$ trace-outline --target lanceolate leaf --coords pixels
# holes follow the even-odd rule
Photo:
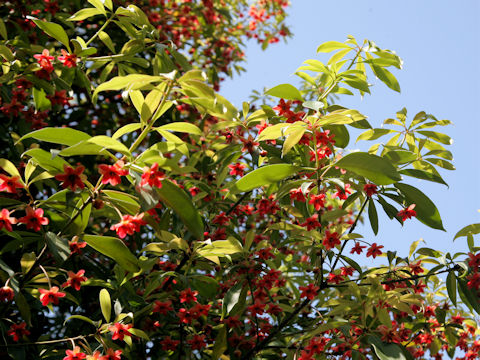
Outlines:
[[[474,235],[480,233],[480,223],[475,223],[477,224],[473,224],[466,226],[459,231],[457,233],[454,238],[454,240],[460,237],[471,235]]]
[[[26,17],[31,20],[41,29],[47,34],[54,38],[67,47],[68,51],[71,52],[69,44],[69,40],[68,36],[63,28],[58,24],[50,22],[40,20],[30,16]]]
[[[156,189],[163,203],[173,209],[182,220],[191,233],[199,240],[203,239],[204,225],[201,217],[198,211],[193,204],[189,196],[181,189],[179,187],[168,180],[163,180],[161,189]]]
[[[265,92],[266,95],[270,95],[276,97],[285,99],[290,100],[298,100],[303,101],[303,98],[299,90],[294,86],[290,84],[281,84],[270,89]]]
[[[368,202],[368,213],[371,226],[373,231],[376,236],[378,232],[378,217],[374,202],[371,198],[370,198]]]
[[[452,271],[450,271],[447,276],[446,283],[448,295],[454,306],[456,306],[457,302],[457,283],[455,273]]]
[[[339,167],[353,172],[358,175],[363,176],[370,180],[377,185],[386,185],[394,183],[401,180],[401,177],[393,165],[387,160],[381,157],[363,152],[356,152],[347,155],[338,161],[335,165]]]
[[[51,127],[47,127],[39,130],[28,133],[18,140],[19,142],[25,139],[32,138],[42,141],[58,144],[71,146],[76,144],[83,140],[87,140],[91,138],[91,136],[81,131],[66,127],[56,128]]]
[[[256,188],[283,180],[283,179],[296,173],[300,168],[296,166],[288,164],[275,164],[269,165],[257,169],[249,173],[237,181],[230,190],[234,193],[244,192],[252,190]]]
[[[117,262],[120,266],[127,270],[131,272],[135,272],[139,271],[138,260],[130,251],[124,243],[120,239],[113,237],[108,236],[90,235],[84,235],[83,238],[90,246],[99,252],[111,258]]]
[[[418,189],[410,185],[402,183],[398,183],[394,185],[396,186],[406,198],[408,204],[416,204],[415,210],[417,214],[417,219],[426,225],[435,229],[444,230],[441,218],[438,210],[433,202],[422,192]]]
[[[381,341],[377,336],[371,335],[368,339],[374,350],[376,354],[380,360],[407,360],[402,350],[399,345],[392,343],[388,344]]]
[[[101,289],[99,295],[100,306],[101,308],[102,314],[107,322],[111,321],[110,320],[111,314],[111,300],[109,292],[105,289]]]
[[[415,169],[405,169],[398,172],[400,173],[400,174],[409,176],[424,180],[426,180],[446,185],[448,188],[448,184],[439,175],[429,172],[423,170]]]

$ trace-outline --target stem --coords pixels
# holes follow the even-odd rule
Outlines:
[[[347,234],[351,234],[355,228],[364,209],[369,199],[367,196],[354,222],[350,228]],[[340,256],[342,253],[348,241],[349,240],[345,240],[342,245],[340,250],[331,269],[331,271],[333,271],[338,263]]]
[[[145,138],[150,131],[153,126],[154,122],[152,119],[154,119],[156,114],[158,113],[163,106],[172,88],[172,81],[170,81],[167,86],[159,105],[158,106],[147,125],[142,131],[135,141],[131,146],[129,149],[129,152],[133,152],[141,143]]]
[[[71,341],[84,339],[86,338],[95,336],[97,334],[90,334],[86,335],[80,335],[75,337],[60,339],[44,341],[25,343],[20,343],[10,344],[4,345],[6,344],[0,344],[0,347],[17,347],[21,346],[40,345],[45,345],[59,343]]]
[[[112,21],[115,16],[115,14],[112,14],[111,17],[106,20],[106,21],[98,31],[86,42],[86,46],[88,46],[99,34],[101,32],[105,29],[108,24]]]

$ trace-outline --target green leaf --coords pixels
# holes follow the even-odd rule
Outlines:
[[[55,157],[50,153],[46,151],[39,148],[33,148],[23,153],[22,156],[27,155],[34,159],[37,164],[49,172],[58,173],[63,173],[64,169],[64,165],[69,165],[64,159],[58,156]]]
[[[222,313],[224,316],[228,315],[232,312],[234,312],[234,308],[242,308],[245,304],[246,300],[247,288],[243,286],[243,282],[239,282],[229,289],[225,295],[222,301]],[[230,315],[234,315],[233,313]]]
[[[47,34],[55,39],[67,47],[68,51],[71,52],[69,44],[69,40],[68,36],[63,28],[58,24],[50,22],[40,20],[30,16],[27,16],[27,19],[31,20],[42,30]]]
[[[466,279],[458,279],[457,281],[459,294],[465,304],[478,313],[476,314],[480,314],[480,302],[475,290],[470,289],[467,285],[467,283]]]
[[[355,152],[345,156],[335,163],[335,166],[351,171],[358,175],[363,176],[378,185],[386,185],[394,183],[401,180],[401,177],[393,165],[387,160],[379,156],[362,152]]]
[[[36,256],[34,252],[30,252],[28,253],[24,253],[21,258],[20,261],[22,272],[24,274],[26,274],[31,268],[34,264],[35,262]]]
[[[46,242],[58,265],[62,264],[70,255],[70,250],[68,240],[64,238],[58,237],[55,233],[51,232],[47,232],[45,235]]]
[[[416,204],[415,209],[417,214],[416,218],[423,223],[428,226],[432,228],[441,230],[446,231],[443,227],[442,221],[438,210],[433,202],[422,192],[418,189],[410,185],[402,183],[398,183],[394,185],[405,197],[408,204]]]
[[[115,47],[110,37],[106,32],[102,31],[99,32],[99,37],[102,42],[108,47],[108,49],[114,53],[115,53]]]
[[[4,19],[0,19],[0,35],[2,36],[4,40],[8,40],[8,36],[5,24],[3,20]]]
[[[376,129],[371,129],[367,130],[357,137],[356,142],[360,140],[374,140],[379,138],[385,135],[397,131],[388,129],[374,128]]]
[[[377,336],[372,335],[368,336],[369,342],[372,346],[374,350],[376,355],[378,356],[380,360],[407,360],[402,350],[399,345],[392,343],[387,344],[387,343],[382,342]]]
[[[0,45],[0,54],[5,60],[9,62],[13,62],[15,59],[15,57],[12,52],[8,47],[4,45]],[[1,20],[0,18],[0,22],[1,24]]]
[[[34,87],[32,92],[33,92],[34,101],[35,107],[37,111],[42,111],[50,108],[51,104],[50,100],[46,97],[45,91],[42,89],[38,89]]]
[[[236,253],[243,252],[243,248],[239,241],[233,237],[228,237],[227,240],[220,240],[214,241],[204,246],[197,251],[198,256],[207,257],[215,256],[224,257],[227,255],[231,255]]]
[[[103,135],[98,135],[100,136],[95,136],[77,143],[74,145],[69,147],[62,150],[59,154],[63,156],[88,155],[98,155],[104,153],[106,149],[112,150],[123,154],[129,156],[131,156],[130,152],[127,147],[117,140],[107,136]]]
[[[466,226],[456,233],[456,234],[453,240],[457,239],[457,238],[465,236],[474,235],[480,233],[480,223],[475,223],[477,224],[471,224]]]
[[[324,52],[326,53],[331,52],[335,50],[341,49],[345,49],[350,48],[348,45],[340,42],[334,41],[329,41],[320,45],[317,49],[317,53],[320,52]]]
[[[181,189],[170,181],[168,180],[163,180],[161,189],[156,189],[163,203],[175,211],[176,214],[181,218],[183,222],[193,235],[199,240],[203,239],[204,226],[200,214],[193,204],[189,196]]]
[[[31,132],[25,135],[18,140],[17,143],[25,139],[29,138],[33,138],[37,140],[58,144],[66,145],[71,146],[78,143],[83,140],[88,140],[91,136],[81,131],[66,127],[56,128],[51,127],[47,127],[42,129]]]
[[[368,202],[368,214],[371,226],[374,233],[376,236],[378,233],[378,217],[377,213],[373,199],[370,198]]]
[[[233,193],[246,192],[262,186],[267,185],[278,182],[282,180],[287,177],[292,175],[299,171],[300,168],[296,166],[288,164],[274,164],[272,165],[268,165],[257,169],[249,173],[240,179],[232,186],[231,191]]]
[[[90,235],[84,235],[83,238],[87,243],[89,245],[97,251],[114,260],[122,267],[127,270],[134,273],[139,271],[138,260],[130,251],[124,243],[124,242],[117,238],[108,236]]]
[[[306,128],[304,127],[300,127],[290,133],[284,142],[282,148],[282,157],[286,155],[301,139],[306,130]]]
[[[213,360],[217,360],[227,349],[228,348],[227,343],[227,329],[225,324],[222,324],[219,330],[213,346],[211,358]]]
[[[86,8],[80,10],[66,20],[69,21],[81,21],[96,15],[101,15],[104,13],[98,9],[94,8]]]
[[[133,123],[125,125],[119,129],[112,135],[112,139],[116,139],[115,140],[120,138],[124,135],[130,133],[139,129],[142,127],[142,124],[138,123]]]
[[[438,183],[446,185],[448,188],[448,184],[444,181],[442,177],[436,174],[431,173],[423,170],[415,169],[406,169],[399,171],[400,174],[409,176]]]
[[[358,78],[352,78],[350,79],[343,79],[342,82],[343,82],[354,88],[367,93],[370,93],[369,86],[369,85],[365,80]]]
[[[110,322],[111,312],[111,300],[109,292],[105,289],[101,289],[99,295],[99,300],[102,314],[108,324],[109,320]]]
[[[72,315],[65,320],[64,325],[70,320],[73,319],[78,319],[86,322],[94,326],[96,326],[94,321],[85,316],[79,315]]]
[[[384,83],[390,88],[395,91],[400,92],[400,86],[397,79],[396,80],[395,76],[386,69],[377,65],[371,64],[371,67],[376,76]]]
[[[191,123],[183,122],[174,122],[158,127],[158,129],[175,131],[176,132],[188,133],[196,135],[202,135],[203,133],[197,126]]]
[[[304,101],[302,96],[299,90],[294,86],[290,84],[281,84],[270,89],[265,92],[265,95],[270,95],[276,97],[285,99],[290,100],[295,100]]]
[[[119,90],[123,89],[130,90],[138,90],[154,82],[161,82],[165,80],[165,77],[159,76],[154,76],[139,74],[131,74],[126,76],[118,76],[113,78],[107,82],[100,84],[95,90],[92,96],[92,101],[96,103],[98,94],[103,91],[112,90]]]
[[[104,5],[102,0],[89,0],[87,1],[100,11],[104,14],[106,15],[106,13]]]
[[[449,136],[445,134],[432,131],[417,131],[415,132],[423,135],[433,140],[446,145],[452,145],[453,143],[453,139]]]
[[[14,164],[8,160],[6,159],[0,159],[0,168],[7,172],[9,175],[14,176],[21,178],[21,176],[18,170]]]
[[[27,323],[30,327],[31,325],[31,311],[27,301],[25,297],[21,292],[17,292],[15,295],[15,303],[19,310],[22,317]]]
[[[447,276],[446,281],[446,283],[448,295],[454,306],[456,306],[457,302],[456,303],[457,296],[456,298],[457,292],[456,281],[456,277],[453,271],[450,271]]]

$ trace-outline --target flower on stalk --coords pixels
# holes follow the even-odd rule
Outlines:
[[[76,67],[77,59],[78,61],[76,54],[70,54],[66,51],[63,49],[61,49],[62,56],[59,56],[58,59],[63,65],[69,68]]]
[[[54,69],[52,64],[51,61],[55,59],[55,57],[50,55],[50,54],[48,49],[44,49],[41,54],[36,54],[32,56],[37,60],[37,61],[41,68],[49,73],[53,72]]]
[[[24,185],[19,181],[21,177],[15,176],[9,177],[3,174],[0,174],[0,191],[5,191],[9,193],[16,193],[16,188],[24,188]]]
[[[385,246],[377,245],[377,243],[373,243],[369,248],[367,251],[367,257],[372,256],[374,259],[377,256],[382,254],[382,252],[383,251],[379,250]]]
[[[72,271],[68,271],[68,280],[61,286],[64,287],[72,286],[76,291],[79,291],[83,282],[87,281],[87,277],[83,276],[85,274],[85,270],[79,270],[76,274]]]
[[[65,297],[67,295],[64,293],[59,291],[59,289],[57,286],[53,286],[48,290],[40,288],[39,291],[41,293],[40,297],[40,301],[41,301],[43,306],[47,306],[51,303],[57,306],[59,302],[59,298]]]
[[[118,236],[123,239],[127,235],[132,235],[136,232],[140,231],[140,225],[146,225],[147,223],[142,219],[144,215],[143,213],[134,216],[126,215],[122,216],[122,220],[118,224],[112,225],[110,229],[116,231]]]
[[[14,298],[14,292],[12,288],[8,286],[4,286],[0,288],[0,302],[9,302],[13,300]]]
[[[318,291],[321,289],[319,287],[314,285],[315,284],[310,283],[309,285],[305,286],[300,286],[299,288],[302,292],[300,296],[300,298],[306,297],[307,298],[310,300],[312,300],[318,295]]]
[[[18,219],[18,223],[22,223],[26,225],[27,229],[31,229],[37,232],[41,230],[41,225],[48,225],[49,221],[49,219],[45,217],[43,217],[44,211],[40,208],[34,209],[30,207],[26,207],[26,216],[22,217],[23,218]]]
[[[106,355],[101,356],[99,360],[121,360],[121,358],[122,350],[115,350],[111,348],[110,348],[106,350]]]
[[[409,219],[416,216],[417,214],[415,210],[412,210],[415,208],[416,204],[412,204],[406,208],[399,211],[397,215],[399,217],[404,221],[407,219]]]
[[[11,324],[10,329],[6,334],[13,337],[13,341],[18,342],[23,336],[27,336],[31,333],[26,329],[26,322],[23,322],[19,324]]]
[[[79,346],[74,346],[76,347],[72,350],[66,350],[66,355],[68,355],[64,357],[63,360],[82,360],[86,358],[86,354],[82,352],[81,351]]]
[[[102,184],[106,184],[110,183],[113,187],[121,183],[121,176],[125,176],[129,173],[127,169],[123,169],[124,164],[123,161],[117,161],[114,165],[100,164],[99,167],[99,171],[102,176]]]
[[[131,336],[131,334],[128,330],[134,326],[131,324],[126,325],[119,323],[115,323],[114,325],[109,327],[109,331],[113,333],[112,338],[112,340],[124,340],[125,335],[126,336]]]
[[[12,225],[17,223],[17,219],[13,217],[10,217],[10,211],[6,209],[2,209],[0,213],[0,230],[4,228],[4,226],[7,231],[11,232],[13,231],[12,226]]]
[[[367,197],[371,197],[375,194],[377,193],[377,185],[369,183],[364,185],[364,190],[367,196]]]
[[[84,182],[86,179],[86,175],[82,174],[85,169],[85,167],[81,165],[75,168],[75,169],[70,166],[65,164],[64,167],[64,173],[55,175],[55,179],[62,182],[62,186],[64,189],[69,188],[74,192],[77,188],[83,189],[85,186]]]
[[[150,168],[146,167],[144,168],[144,172],[141,177],[142,179],[140,185],[141,186],[150,185],[151,187],[155,187],[159,188],[163,187],[161,181],[165,179],[165,175],[162,171],[158,171],[159,165],[158,163],[154,163]]]

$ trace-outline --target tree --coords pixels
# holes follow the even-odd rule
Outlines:
[[[401,58],[367,40],[360,43],[354,38],[321,44],[318,53],[333,53],[327,63],[307,59],[296,74],[304,81],[300,89],[288,83],[267,90],[262,104],[244,102],[240,112],[216,91],[223,77],[241,71],[242,41],[250,36],[265,46],[290,33],[284,24],[286,1],[261,1],[250,6],[244,1],[154,1],[135,3],[89,0],[91,7],[81,8],[75,1],[37,3],[9,2],[2,12],[0,54],[3,59],[1,81],[3,127],[0,191],[2,242],[0,276],[5,283],[1,290],[2,356],[14,358],[114,359],[165,358],[279,359],[352,358],[397,359],[458,357],[476,359],[480,349],[475,312],[479,314],[480,258],[473,236],[480,232],[480,224],[468,225],[454,236],[467,238],[468,253],[451,254],[413,244],[409,255],[399,255],[355,232],[359,220],[367,218],[376,234],[379,230],[377,208],[401,224],[415,218],[431,228],[443,230],[441,217],[432,200],[406,180],[414,178],[445,184],[437,168],[451,168],[450,137],[435,130],[451,123],[421,111],[408,121],[406,108],[375,129],[360,112],[335,104],[339,96],[370,93],[368,77],[375,76],[396,92],[401,89],[390,69],[401,66]],[[356,141],[386,140],[365,151],[349,152],[350,128],[365,130]],[[359,265],[361,257],[385,256],[387,264],[367,269]]]

